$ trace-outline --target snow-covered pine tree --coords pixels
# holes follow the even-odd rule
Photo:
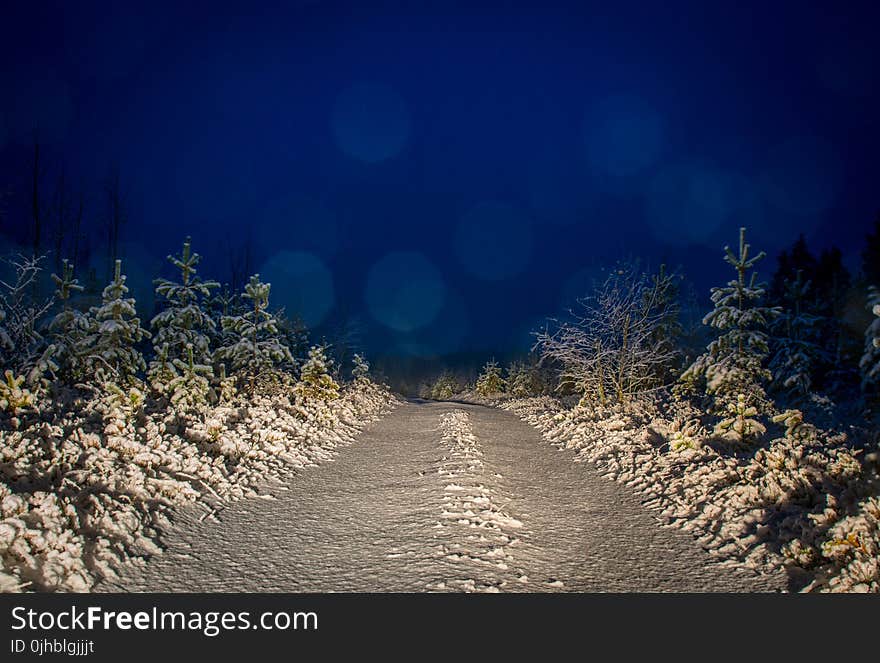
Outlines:
[[[515,397],[526,397],[531,395],[531,391],[529,381],[529,375],[526,364],[520,361],[514,361],[507,368],[507,380],[508,392]]]
[[[294,392],[299,398],[317,400],[326,402],[337,398],[339,394],[339,387],[331,375],[332,366],[327,357],[325,346],[311,346],[308,359],[302,366],[299,382],[295,385]]]
[[[716,435],[729,435],[734,437],[738,442],[743,443],[752,438],[762,435],[766,432],[765,426],[755,418],[759,414],[757,408],[747,402],[747,396],[743,393],[739,393],[735,402],[727,403],[728,415],[716,424],[715,429]]]
[[[352,377],[356,383],[370,382],[370,364],[363,355],[359,353],[355,353],[352,362],[353,362]]]
[[[483,396],[488,396],[497,395],[504,392],[506,382],[502,376],[501,369],[495,360],[492,359],[484,365],[482,372],[477,379],[475,389],[477,393]]]
[[[446,400],[450,398],[461,390],[461,386],[458,379],[450,372],[446,370],[437,378],[429,390],[429,397],[435,400]]]
[[[275,316],[268,311],[270,284],[261,282],[258,274],[250,276],[250,282],[246,285],[243,297],[249,304],[249,308],[241,314],[222,317],[223,330],[230,333],[229,343],[217,351],[216,358],[230,364],[231,371],[248,381],[249,387],[249,395],[253,397],[256,387],[257,376],[263,371],[274,367],[283,362],[294,362],[289,349],[279,340],[279,332]]]
[[[171,404],[182,411],[190,411],[206,405],[208,394],[210,390],[210,379],[213,375],[213,369],[209,366],[195,363],[193,350],[192,346],[187,346],[187,362],[177,359],[173,359],[178,375],[170,380],[167,386]]]
[[[59,376],[70,384],[85,378],[85,368],[83,360],[84,345],[92,323],[89,316],[71,305],[71,300],[75,293],[85,290],[74,276],[74,265],[66,259],[62,259],[62,276],[53,273],[51,276],[57,288],[54,296],[62,303],[62,309],[52,320],[49,327],[56,350],[55,356],[59,364]]]
[[[87,350],[84,354],[84,360],[89,372],[97,375],[100,381],[114,381],[120,386],[130,384],[139,372],[146,369],[144,358],[137,346],[142,340],[150,338],[149,332],[141,327],[141,322],[137,315],[135,299],[126,296],[130,289],[125,284],[126,278],[121,269],[121,259],[116,259],[114,267],[114,279],[103,289],[101,306],[91,308],[90,312],[93,320],[92,326],[85,340]]]
[[[772,376],[763,363],[769,352],[766,328],[771,319],[778,314],[778,310],[760,305],[765,292],[763,284],[756,283],[757,272],[749,273],[766,254],[761,252],[750,258],[750,245],[745,242],[745,228],[741,228],[738,255],[725,246],[725,261],[735,269],[737,277],[725,286],[712,288],[710,296],[716,308],[704,317],[703,323],[717,330],[718,335],[707,348],[682,375],[682,381],[695,383],[699,380],[705,380],[705,391],[714,397],[716,412],[727,413],[730,407],[737,407],[742,393],[747,407],[752,406],[760,407],[766,400],[764,385]]]
[[[803,273],[799,270],[794,278],[784,280],[782,285],[783,297],[786,307],[782,312],[770,325],[774,335],[770,342],[773,353],[769,366],[773,377],[773,385],[779,389],[796,396],[803,396],[808,393],[811,385],[811,373],[817,361],[822,357],[823,353],[819,345],[821,318],[808,312],[807,305],[807,296],[810,292],[811,282],[803,280]]]
[[[536,396],[544,392],[544,377],[542,374],[542,367],[533,361],[514,361],[507,367],[507,376],[506,381],[508,393],[516,397],[525,397]]]
[[[149,365],[147,372],[147,383],[154,393],[160,396],[163,396],[168,393],[170,383],[179,375],[173,361],[168,356],[168,346],[164,345],[155,349],[155,354]]]
[[[167,347],[166,358],[172,362],[178,360],[187,365],[190,345],[196,364],[211,364],[210,338],[215,328],[215,323],[205,305],[213,289],[219,288],[219,283],[212,281],[202,281],[197,275],[197,266],[202,256],[192,251],[190,238],[186,238],[180,255],[166,257],[180,272],[180,282],[163,279],[156,279],[156,293],[165,301],[165,308],[153,318],[151,324],[154,330],[153,345],[158,357],[160,348]]]
[[[862,388],[866,391],[880,383],[880,288],[873,286],[869,288],[867,308],[874,314],[875,318],[869,325],[865,332],[865,348],[859,364],[862,377]]]

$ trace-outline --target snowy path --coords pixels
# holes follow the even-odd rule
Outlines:
[[[291,479],[276,500],[245,500],[221,512],[221,522],[198,522],[194,515],[180,514],[179,525],[164,537],[169,549],[140,568],[132,567],[125,577],[98,587],[103,591],[270,591],[293,592],[368,591],[769,591],[785,587],[784,577],[757,577],[713,563],[688,534],[663,527],[628,489],[601,477],[589,464],[572,462],[572,454],[541,442],[538,433],[507,411],[454,403],[407,403],[367,429],[332,462],[306,469]]]

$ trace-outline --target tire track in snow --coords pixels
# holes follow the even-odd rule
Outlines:
[[[437,467],[444,493],[441,517],[436,526],[441,543],[437,555],[455,563],[456,567],[461,569],[461,576],[429,584],[428,590],[448,590],[472,592],[500,592],[512,583],[528,584],[528,576],[516,562],[515,550],[524,535],[524,524],[505,510],[511,500],[500,484],[501,474],[490,474],[485,467],[479,441],[474,434],[467,412],[461,410],[454,410],[441,415],[438,429],[447,452]]]

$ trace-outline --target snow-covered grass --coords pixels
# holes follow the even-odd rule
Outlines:
[[[208,518],[230,501],[257,494],[271,482],[286,477],[292,470],[329,458],[334,448],[351,442],[362,427],[393,407],[394,399],[388,390],[363,379],[345,387],[338,398],[329,402],[289,397],[284,391],[202,408],[197,414],[179,414],[172,409],[144,410],[136,392],[86,399],[80,392],[66,391],[34,408],[0,414],[0,591],[87,591],[103,577],[113,577],[120,565],[160,552],[159,539],[173,508],[198,502]]]
[[[550,443],[577,450],[577,460],[593,462],[604,475],[640,491],[647,507],[656,510],[667,523],[691,532],[705,549],[731,563],[764,572],[785,568],[792,576],[792,587],[807,591],[880,592],[880,453],[876,438],[857,450],[844,432],[824,431],[805,424],[795,411],[771,425],[761,440],[745,444],[717,438],[704,425],[705,416],[688,404],[666,397],[623,407],[565,407],[559,400],[548,397],[495,400],[491,403],[508,410],[538,429]]]

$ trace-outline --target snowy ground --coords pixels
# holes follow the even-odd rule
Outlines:
[[[331,463],[302,470],[275,493],[276,499],[241,499],[219,514],[220,523],[200,521],[198,510],[178,512],[173,527],[164,534],[168,549],[141,567],[127,567],[119,579],[100,584],[98,591],[284,591],[307,592],[350,591],[772,591],[786,588],[785,573],[761,574],[719,566],[687,533],[663,527],[628,487],[606,480],[589,464],[571,462],[575,453],[542,443],[538,432],[509,412],[472,404],[409,402],[369,427]]]

